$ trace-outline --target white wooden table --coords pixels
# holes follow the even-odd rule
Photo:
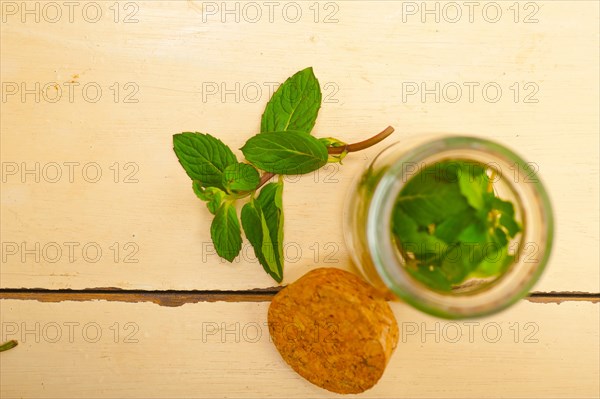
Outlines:
[[[468,133],[502,142],[536,163],[553,200],[557,223],[554,252],[547,271],[534,290],[534,296],[491,318],[455,323],[431,318],[400,303],[392,304],[402,332],[400,344],[380,383],[361,397],[599,397],[599,134],[599,2],[593,1],[402,2],[364,1],[228,2],[167,1],[27,2],[1,1],[1,243],[0,306],[1,340],[18,339],[20,346],[0,355],[0,397],[330,397],[335,395],[308,384],[285,365],[269,340],[266,324],[267,304],[277,288],[254,258],[248,242],[234,264],[221,262],[210,246],[210,214],[196,198],[171,149],[172,133],[198,130],[218,136],[236,150],[259,129],[260,116],[274,85],[304,67],[313,66],[324,92],[324,102],[314,133],[353,142],[391,125],[397,129],[391,142],[430,132]],[[343,165],[285,181],[286,263],[284,285],[315,267],[328,266],[353,270],[342,236],[341,208],[352,180],[384,145],[347,157]]]

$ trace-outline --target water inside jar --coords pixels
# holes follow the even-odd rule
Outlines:
[[[501,277],[515,264],[515,257],[519,252],[519,238],[523,230],[523,222],[519,204],[508,180],[497,169],[476,161],[465,159],[446,159],[422,167],[410,177],[396,198],[391,223],[393,241],[406,270],[417,282],[439,292],[456,294],[481,290]]]

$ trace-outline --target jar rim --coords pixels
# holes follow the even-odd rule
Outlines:
[[[518,202],[528,204],[533,221],[524,228],[523,237],[538,243],[542,250],[542,257],[534,262],[527,263],[522,255],[503,276],[492,282],[484,290],[468,292],[458,295],[454,293],[446,294],[434,290],[415,280],[405,269],[398,258],[398,253],[393,242],[391,225],[393,206],[398,195],[408,181],[406,163],[418,164],[428,159],[448,159],[447,154],[463,151],[505,165],[517,164],[525,167],[529,164],[513,151],[498,143],[482,138],[467,136],[445,136],[421,144],[403,154],[385,170],[373,193],[367,215],[366,240],[375,269],[387,287],[395,294],[416,308],[436,316],[453,319],[488,315],[504,309],[525,296],[540,277],[548,262],[553,242],[554,220],[550,200],[542,182],[536,174],[536,181],[524,182],[507,182],[512,190],[516,191]],[[467,155],[463,159],[472,158]]]

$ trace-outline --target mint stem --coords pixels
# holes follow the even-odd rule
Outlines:
[[[389,126],[381,132],[374,136],[366,140],[341,147],[328,147],[328,154],[340,154],[344,152],[355,152],[363,150],[368,148],[382,141],[394,132],[394,127]],[[266,172],[261,176],[259,184],[255,190],[256,190],[262,186],[275,176],[275,174],[270,172]]]
[[[16,340],[12,340],[0,345],[0,352],[2,352],[13,348],[18,345],[18,342]]]
[[[328,154],[340,154],[344,152],[355,152],[363,150],[368,148],[382,141],[394,132],[394,127],[389,126],[378,134],[366,140],[359,142],[347,145],[343,147],[328,147]]]
[[[256,188],[255,190],[261,187],[262,186],[272,178],[276,175],[275,174],[270,172],[266,172],[261,176],[259,184]]]

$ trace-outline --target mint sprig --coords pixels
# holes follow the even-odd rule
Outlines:
[[[305,68],[286,80],[271,97],[262,116],[260,133],[250,138],[241,149],[247,162],[240,162],[226,144],[209,134],[186,132],[173,135],[174,151],[180,163],[192,181],[192,188],[197,197],[206,203],[208,210],[215,216],[210,228],[212,241],[219,256],[231,262],[238,256],[242,245],[241,227],[252,246],[259,262],[267,273],[277,282],[282,282],[284,265],[283,244],[284,239],[283,182],[267,183],[276,175],[305,174],[320,168],[329,162],[339,162],[349,153],[362,150],[378,143],[390,135],[394,130],[391,126],[367,140],[352,144],[347,144],[337,139],[329,137],[318,139],[310,135],[315,124],[321,104],[322,96],[319,83],[311,68]],[[241,224],[236,212],[236,203],[241,200],[248,200],[241,210]]]

